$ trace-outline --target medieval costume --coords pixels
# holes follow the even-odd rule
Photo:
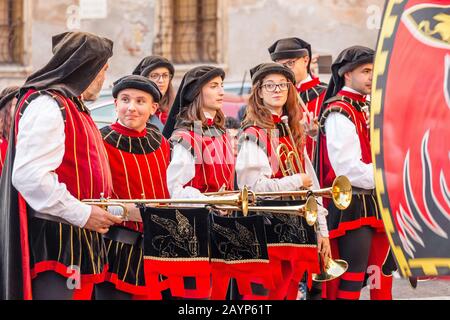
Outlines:
[[[112,54],[112,41],[88,33],[68,32],[53,37],[53,56],[47,65],[30,76],[20,90],[14,126],[14,136],[10,140],[10,154],[6,163],[1,185],[1,261],[1,299],[63,299],[90,298],[94,283],[103,282],[107,270],[105,249],[103,239],[99,233],[83,229],[91,214],[91,206],[81,203],[80,199],[112,196],[111,175],[106,153],[100,134],[86,107],[78,97],[85,91],[103,69]],[[73,281],[71,289],[66,280],[70,277]]]
[[[367,116],[365,110],[369,103],[364,95],[349,87],[345,86],[344,76],[346,72],[350,72],[361,65],[373,63],[374,51],[365,47],[356,46],[344,50],[332,65],[332,78],[326,96],[326,100],[320,116],[320,129],[318,154],[316,160],[316,168],[322,187],[329,187],[336,176],[343,175],[347,176],[352,184],[354,192],[351,205],[347,209],[342,211],[336,208],[333,202],[328,201],[328,221],[333,257],[346,260],[349,264],[349,270],[338,279],[327,283],[324,289],[324,297],[331,299],[359,299],[368,266],[378,266],[380,280],[379,285],[370,291],[372,299],[391,299],[392,275],[383,268],[389,252],[389,245],[375,195],[374,175],[370,145],[370,135],[367,124]]]
[[[320,81],[318,77],[314,77],[311,72],[310,67],[312,56],[311,45],[302,39],[296,38],[285,38],[277,41],[268,49],[272,60],[275,61],[286,59],[293,59],[308,56],[310,60],[307,66],[307,78],[296,84],[296,87],[301,99],[305,105],[307,110],[312,114],[314,118],[318,117],[321,109],[327,88],[326,84]],[[314,162],[314,158],[316,146],[316,137],[307,136],[306,141],[306,147],[309,158]]]
[[[287,103],[283,108],[283,114],[276,114],[266,106],[267,112],[272,112],[273,129],[264,128],[254,123],[254,119],[244,120],[243,134],[241,136],[238,156],[236,162],[236,169],[239,188],[246,185],[255,192],[278,191],[293,191],[298,190],[304,185],[300,173],[303,169],[296,167],[297,174],[287,175],[281,170],[277,155],[277,147],[283,144],[291,151],[299,150],[298,145],[294,146],[290,137],[285,123],[281,121],[281,117],[289,113]],[[298,285],[305,272],[307,272],[310,286],[312,273],[318,272],[319,267],[318,260],[317,241],[314,229],[307,225],[304,218],[280,215],[269,216],[270,223],[266,227],[270,265],[274,279],[275,288],[270,289],[267,298],[274,299],[295,299],[297,295]],[[292,71],[282,65],[273,63],[259,65],[251,70],[253,85],[253,90],[260,90],[257,86],[268,74],[279,74],[285,76],[292,86],[295,84],[295,77]],[[316,188],[318,184],[311,162],[306,152],[300,154],[302,168],[312,177]],[[326,210],[322,209],[319,214],[320,233],[322,237],[328,237],[326,222]],[[287,201],[280,201],[278,205],[291,205],[295,204]],[[281,162],[286,160],[285,154],[280,158]]]
[[[221,189],[233,190],[234,160],[231,144],[223,126],[219,126],[217,122],[218,116],[213,118],[208,114],[204,114],[206,120],[186,121],[179,114],[189,106],[200,93],[203,86],[216,77],[224,78],[225,74],[222,69],[205,66],[192,69],[184,77],[179,89],[167,123],[163,133],[166,137],[170,135],[170,139],[173,144],[172,159],[168,171],[168,186],[172,198],[195,198],[202,197],[204,192],[215,192]],[[178,120],[174,117],[178,116]]]
[[[233,190],[234,160],[231,145],[224,128],[224,115],[219,109],[214,117],[204,112],[201,104],[195,119],[189,119],[185,114],[201,99],[202,89],[212,80],[219,77],[223,80],[225,74],[222,69],[208,66],[199,66],[187,72],[182,81],[163,132],[164,136],[169,138],[173,145],[171,160],[167,172],[167,183],[171,198],[207,198],[201,193],[218,191],[222,188]],[[208,250],[204,245],[208,240],[208,210],[198,208],[189,210],[178,210],[165,213],[152,210],[151,232],[157,234],[163,229],[166,235],[156,236],[149,241],[153,248],[145,248],[147,254],[145,258],[146,278],[150,287],[157,285],[164,286],[169,289],[172,296],[180,298],[211,298],[211,274],[213,270]],[[168,251],[162,239],[171,239],[173,250]],[[224,90],[218,85],[213,91],[218,95]],[[158,283],[160,276],[163,284]],[[178,230],[174,234],[173,227]]]
[[[169,198],[166,182],[166,173],[170,158],[170,148],[169,143],[155,126],[148,124],[146,128],[140,132],[125,126],[119,119],[116,123],[101,129],[102,135],[107,152],[110,166],[113,173],[113,181],[114,196],[120,199],[164,199]],[[129,221],[120,225],[111,227],[109,232],[104,235],[107,250],[109,266],[108,275],[108,281],[115,285],[116,289],[134,296],[140,298],[146,295],[143,261],[143,240],[142,236],[143,228],[142,223]],[[132,75],[124,77],[115,82],[113,90],[113,96],[116,100],[120,92],[125,89],[136,89],[150,94],[153,98],[153,102],[160,102],[161,94],[156,84],[144,77]],[[128,295],[121,295],[122,300]],[[110,298],[116,295],[105,295]]]

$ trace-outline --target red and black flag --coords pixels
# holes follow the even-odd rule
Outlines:
[[[379,202],[384,223],[391,243],[391,247],[403,276],[421,277],[426,275],[433,276],[441,276],[450,275],[450,95],[450,5],[448,0],[432,0],[428,1],[410,0],[408,1],[387,1],[376,54],[372,100],[371,136],[373,157],[376,169],[375,177]]]

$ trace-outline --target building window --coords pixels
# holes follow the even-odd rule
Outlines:
[[[220,24],[218,2],[221,0],[159,0],[158,27],[158,33],[155,38],[154,47],[154,53],[167,57],[177,64],[214,63],[220,63],[218,39]]]
[[[0,64],[23,64],[24,52],[24,39],[23,34],[24,30],[23,7],[23,1],[13,0],[0,0]]]

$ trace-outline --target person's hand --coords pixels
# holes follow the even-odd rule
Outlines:
[[[226,210],[218,210],[215,212],[217,212],[219,216],[223,217],[230,216],[230,211]]]
[[[311,188],[313,185],[313,179],[307,174],[301,173],[300,175],[302,182],[302,186],[306,188]]]
[[[104,210],[97,206],[91,206],[91,213],[88,220],[83,228],[90,230],[98,232],[104,234],[108,232],[110,227],[116,224],[120,224],[124,221],[120,218]]]
[[[366,120],[366,124],[367,128],[370,128],[370,116],[369,107],[367,106],[366,106],[361,109],[365,112]]]
[[[319,234],[318,239],[318,252],[321,256],[323,263],[324,267],[325,266],[328,264],[328,260],[332,258],[331,253],[331,247],[330,242],[328,237],[321,237]]]
[[[129,221],[138,222],[142,222],[142,217],[140,213],[140,209],[134,204],[125,204],[126,207],[128,212],[127,220]]]
[[[316,137],[318,133],[319,129],[319,126],[318,117],[314,117],[314,116],[313,112],[303,112],[303,116],[301,122],[303,126],[305,133],[312,138]]]
[[[310,70],[314,77],[318,77],[319,75],[319,65],[318,61],[319,59],[319,54],[316,53],[312,55],[311,60],[310,66]]]

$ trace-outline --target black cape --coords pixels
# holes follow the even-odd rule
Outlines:
[[[52,37],[52,51],[54,55],[44,67],[29,76],[21,90],[21,96],[30,88],[38,89],[55,90],[67,97],[78,97],[86,90],[106,63],[113,53],[113,42],[108,39],[99,37],[90,33],[78,32],[67,32]]]

